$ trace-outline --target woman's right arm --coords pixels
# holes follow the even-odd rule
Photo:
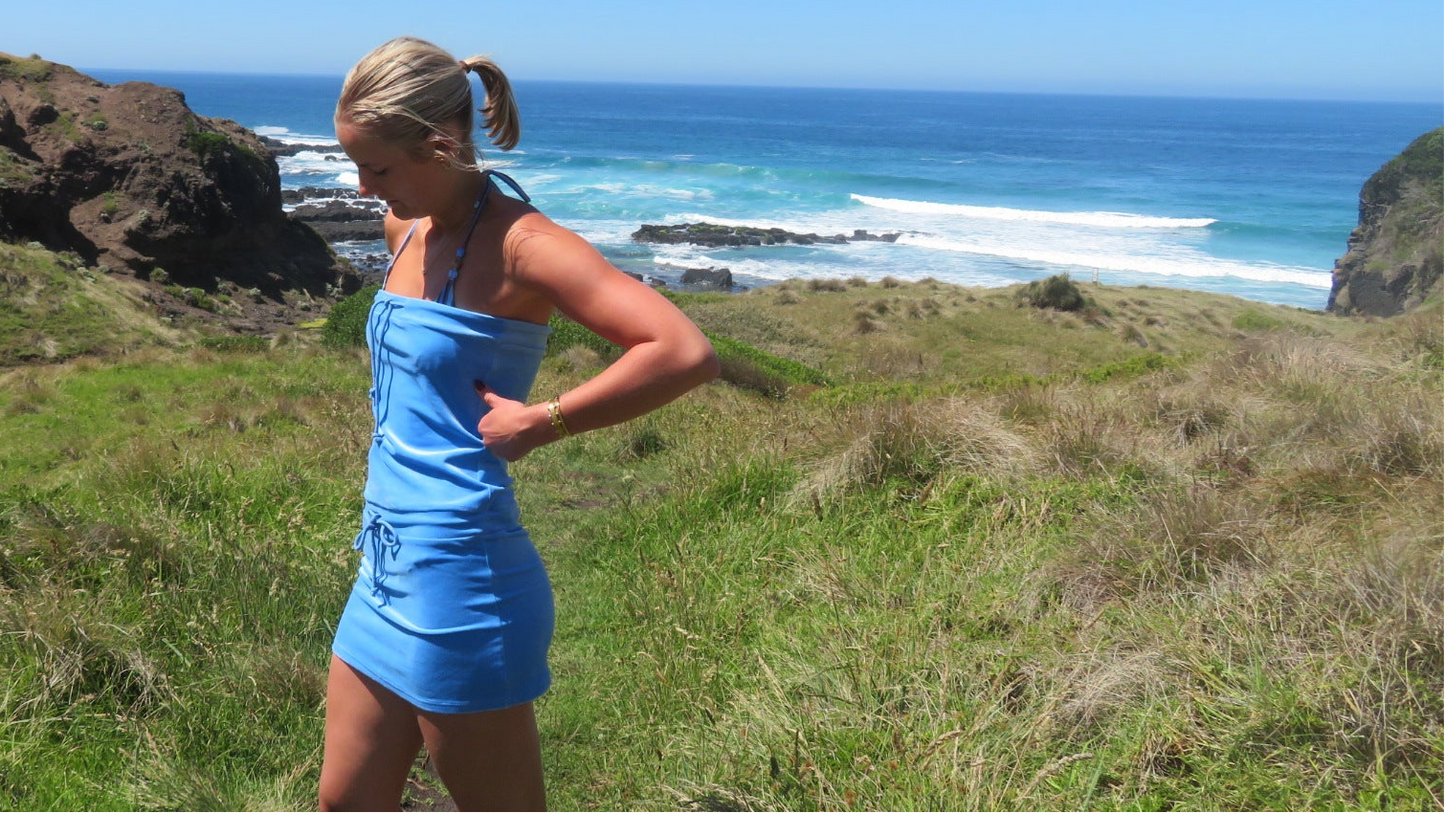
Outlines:
[[[522,229],[514,229],[513,274],[528,290],[570,318],[624,349],[623,354],[605,369],[576,388],[558,395],[562,420],[570,434],[617,424],[658,408],[719,375],[719,360],[705,336],[676,306],[654,290],[616,269],[584,239],[534,213]],[[490,410],[478,426],[487,447],[504,460],[517,460],[535,448],[559,439],[545,401],[528,406],[478,387]]]

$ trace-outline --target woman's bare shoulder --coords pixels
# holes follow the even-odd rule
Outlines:
[[[513,266],[523,269],[535,269],[540,266],[548,266],[558,263],[570,263],[597,253],[593,247],[576,233],[552,220],[540,211],[532,209],[516,217],[509,226],[506,238],[505,247]]]
[[[406,234],[416,220],[403,220],[396,217],[389,209],[384,218],[384,233],[389,252],[395,254]]]

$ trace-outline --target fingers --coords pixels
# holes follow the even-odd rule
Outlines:
[[[501,401],[506,400],[479,381],[474,381],[474,387],[478,394],[489,407],[495,407]]]

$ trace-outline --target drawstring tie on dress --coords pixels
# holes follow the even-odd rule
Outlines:
[[[384,557],[389,552],[393,561],[397,559],[401,546],[401,541],[392,526],[379,516],[375,516],[359,532],[353,544],[353,549],[363,551],[371,563],[371,589],[373,596],[379,598],[383,606],[389,605],[389,597],[382,587],[387,574],[385,567]]]

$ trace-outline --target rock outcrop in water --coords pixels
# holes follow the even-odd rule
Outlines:
[[[179,91],[137,81],[110,86],[54,62],[0,54],[0,240],[39,242],[52,250],[73,252],[87,265],[148,279],[155,275],[175,284],[213,291],[222,286],[256,291],[255,304],[280,303],[297,296],[327,298],[360,287],[356,274],[314,231],[283,213],[277,163],[256,135],[234,122],[195,115]]]
[[[645,224],[631,234],[633,241],[663,244],[687,243],[712,247],[793,244],[807,245],[818,244],[840,244],[857,241],[873,241],[894,242],[900,237],[898,233],[875,235],[861,229],[854,230],[851,236],[841,234],[826,236],[810,233],[795,233],[779,228],[764,228],[744,226],[730,226],[706,223],[687,223],[672,225]]]
[[[1445,175],[1442,171],[1442,129],[1437,129],[1420,137],[1366,181],[1360,195],[1359,224],[1350,237],[1347,253],[1336,262],[1327,309],[1341,314],[1396,315],[1440,294],[1442,281],[1442,189],[1445,185]]]
[[[329,242],[384,240],[384,212],[375,207],[356,204],[342,200],[328,200],[323,202],[314,201],[296,206],[289,215],[292,219],[306,224]]]

